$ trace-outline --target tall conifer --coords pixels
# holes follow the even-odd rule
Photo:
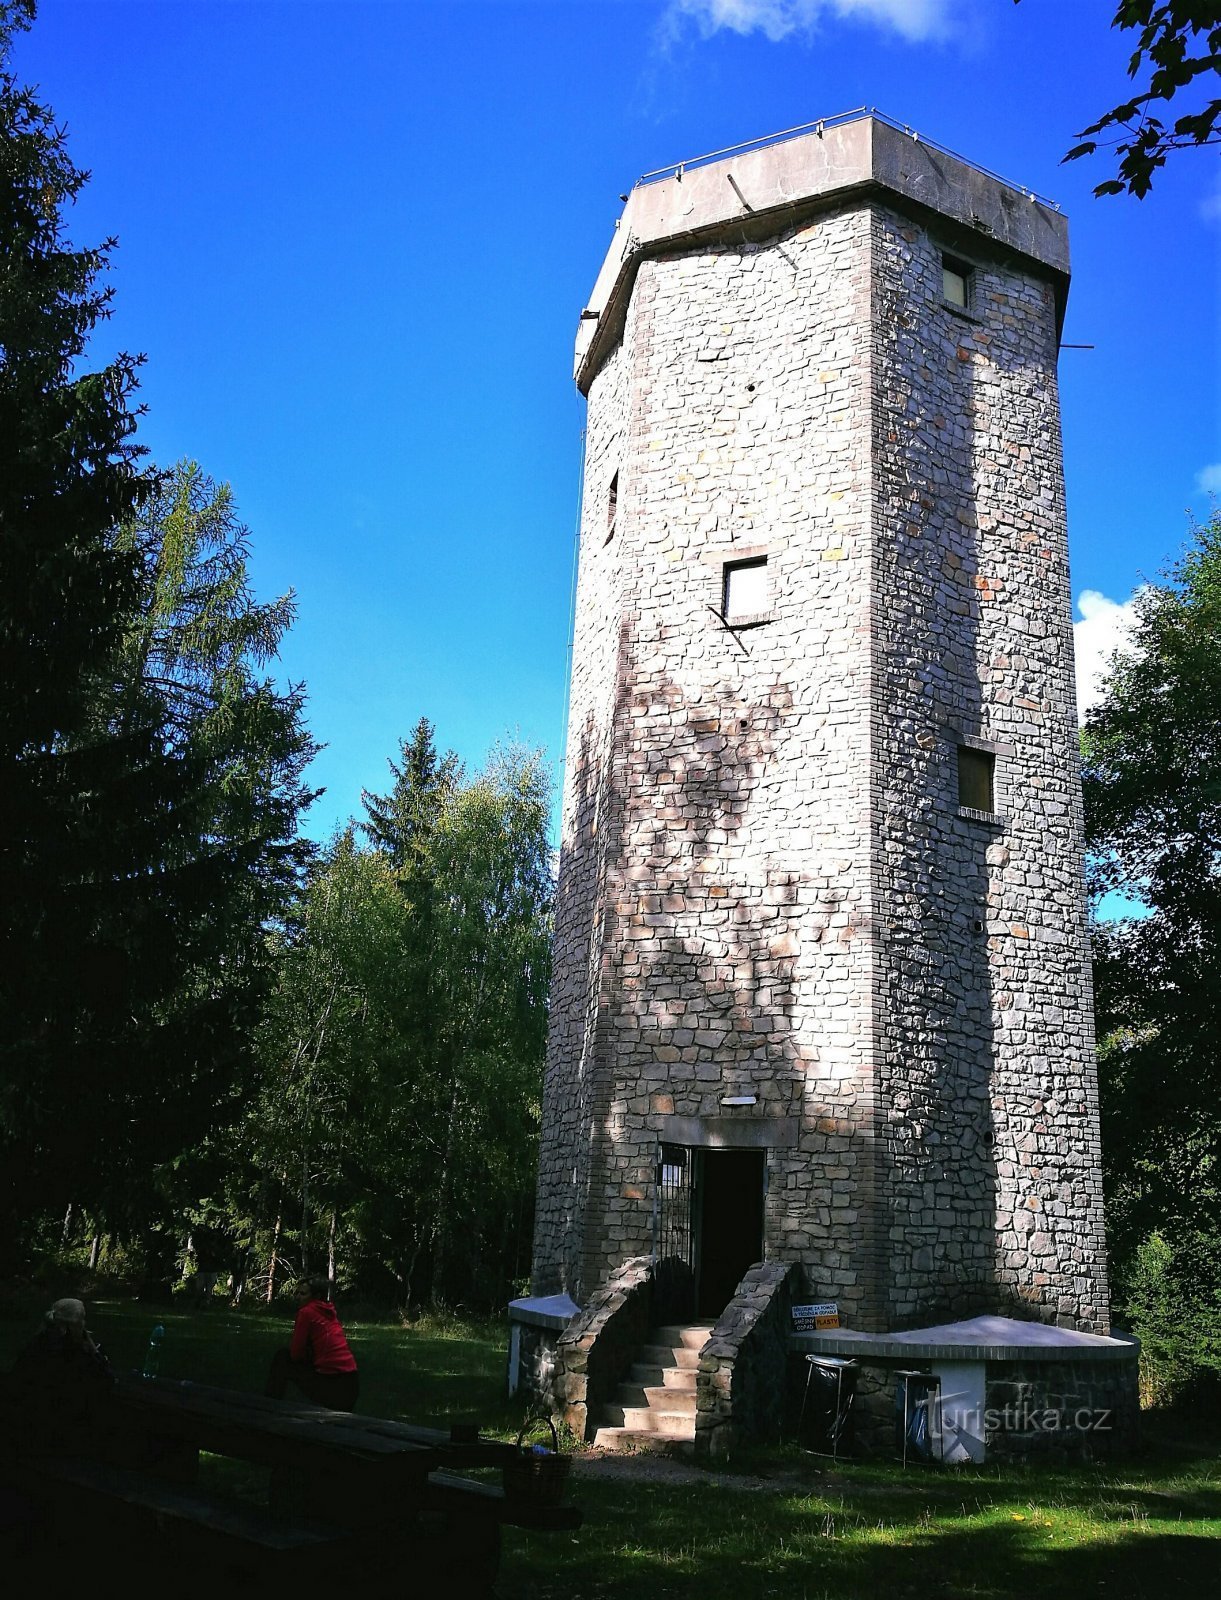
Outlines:
[[[313,747],[303,726],[300,690],[282,695],[253,671],[274,649],[292,606],[258,607],[246,585],[244,533],[224,518],[203,538],[197,479],[163,478],[143,468],[134,438],[137,359],[125,355],[88,371],[90,338],[107,315],[110,291],[102,282],[114,241],[82,250],[70,244],[63,216],[88,176],[74,165],[52,112],[8,70],[13,35],[33,18],[29,0],[0,0],[0,1264],[21,1250],[38,1218],[74,1202],[117,1222],[143,1202],[152,1169],[201,1135],[239,1076],[257,1017],[266,964],[265,923],[281,909],[301,858],[295,824],[309,796],[299,780]]]

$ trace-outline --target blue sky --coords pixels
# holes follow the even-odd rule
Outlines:
[[[308,686],[312,729],[327,746],[313,776],[327,791],[309,820],[320,838],[358,809],[362,787],[386,788],[386,761],[421,714],[472,765],[497,737],[518,736],[560,763],[583,405],[570,379],[575,324],[610,239],[621,195],[642,172],[859,105],[876,106],[971,159],[1059,201],[1070,219],[1074,275],[1064,339],[1096,348],[1063,353],[1061,366],[1074,592],[1087,597],[1079,644],[1087,657],[1123,625],[1122,603],[1181,546],[1188,509],[1207,514],[1207,486],[1221,489],[1221,172],[1211,151],[1174,159],[1145,201],[1092,198],[1092,186],[1111,174],[1103,158],[1058,165],[1075,132],[1124,96],[1130,40],[1110,30],[1111,0],[666,0],[45,0],[15,59],[67,124],[73,157],[94,174],[70,224],[80,243],[117,234],[115,313],[95,349],[144,351],[142,438],[158,463],[189,456],[232,487],[254,538],[254,581],[265,596],[295,588],[299,611],[281,669]]]

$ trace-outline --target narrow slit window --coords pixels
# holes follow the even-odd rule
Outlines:
[[[767,557],[753,560],[726,564],[724,568],[722,610],[725,621],[731,624],[760,618],[768,612],[769,604],[767,573]]]
[[[969,308],[972,270],[969,264],[949,256],[942,256],[942,294],[946,302],[964,309]]]
[[[958,750],[958,805],[977,811],[993,813],[995,809],[995,757],[992,753],[961,745]]]
[[[608,495],[606,534],[607,542],[611,538],[615,530],[617,515],[619,480],[619,474],[617,470],[611,478]]]

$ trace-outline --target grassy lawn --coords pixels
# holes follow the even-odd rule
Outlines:
[[[852,1600],[864,1596],[1030,1597],[1217,1595],[1221,1589],[1221,1481],[1215,1453],[1201,1448],[1180,1462],[1148,1460],[1125,1470],[1082,1468],[1054,1473],[986,1468],[927,1476],[884,1466],[821,1472],[807,1460],[779,1451],[766,1470],[774,1480],[711,1475],[708,1481],[687,1485],[597,1483],[584,1478],[576,1490],[588,1522],[567,1548],[539,1536],[518,1535],[499,1590],[505,1597],[624,1596],[635,1593],[748,1600],[769,1595],[794,1600]]]
[[[832,1465],[789,1448],[736,1461],[731,1470],[695,1474],[650,1463],[578,1461],[572,1492],[587,1518],[577,1535],[534,1535],[507,1529],[499,1594],[506,1600],[563,1600],[660,1595],[705,1600],[853,1600],[865,1596],[946,1596],[953,1600],[1024,1600],[1028,1598],[1221,1596],[1221,1434],[1153,1417],[1140,1457],[1130,1462],[1041,1469],[993,1466],[936,1472],[885,1465]],[[393,1320],[344,1317],[362,1372],[361,1412],[431,1423],[477,1419],[487,1431],[511,1438],[521,1420],[521,1408],[504,1397],[504,1325],[436,1320],[406,1328]],[[90,1325],[118,1368],[138,1367],[154,1321],[166,1325],[162,1373],[258,1391],[271,1353],[286,1338],[291,1312],[183,1311],[100,1298],[91,1305]],[[25,1292],[0,1298],[0,1368],[33,1332],[44,1300]]]
[[[409,1327],[383,1316],[371,1320],[350,1314],[340,1305],[340,1314],[361,1370],[361,1413],[447,1426],[453,1419],[477,1420],[488,1433],[512,1437],[521,1423],[521,1408],[505,1397],[507,1335],[502,1325],[434,1317]],[[163,1377],[195,1380],[235,1389],[261,1392],[273,1351],[288,1343],[295,1307],[287,1301],[270,1312],[263,1309],[232,1311],[220,1298],[206,1311],[100,1297],[88,1301],[89,1328],[118,1371],[140,1369],[153,1325],[161,1323],[165,1329],[159,1370]],[[22,1344],[36,1332],[42,1312],[55,1296],[24,1290],[0,1296],[0,1370],[7,1369]]]

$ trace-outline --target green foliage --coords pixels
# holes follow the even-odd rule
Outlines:
[[[455,755],[448,751],[443,758],[436,751],[433,726],[421,717],[411,737],[400,744],[401,766],[392,761],[388,763],[395,780],[389,795],[379,796],[365,790],[362,798],[368,820],[361,827],[367,837],[387,854],[398,874],[408,875],[413,866],[423,861],[440,812],[459,785],[463,773]]]
[[[1080,141],[1063,157],[1066,162],[1096,153],[1101,142],[1119,155],[1118,176],[1096,185],[1095,196],[1128,193],[1142,199],[1151,187],[1154,175],[1172,151],[1221,143],[1221,98],[1207,98],[1169,123],[1156,113],[1185,91],[1210,84],[1209,74],[1221,73],[1221,7],[1212,0],[1119,0],[1111,26],[1124,31],[1139,30],[1127,70],[1134,81],[1147,71],[1147,80],[1136,94],[1112,108],[1078,135]],[[1104,141],[1093,136],[1110,133],[1112,137]]]
[[[45,1216],[63,1217],[70,1201],[119,1228],[147,1209],[150,1172],[208,1129],[241,1070],[267,973],[265,924],[279,914],[303,858],[295,823],[308,798],[300,774],[311,753],[299,690],[280,695],[260,674],[291,615],[291,599],[259,607],[247,585],[245,538],[227,496],[189,466],[163,478],[141,467],[133,399],[138,361],[125,355],[88,372],[88,341],[108,312],[109,290],[100,284],[113,244],[78,250],[67,241],[63,214],[85,184],[50,110],[7,72],[9,42],[32,8],[0,4],[0,911],[0,1251],[11,1258],[39,1241]]]
[[[1198,1238],[1176,1250],[1161,1232],[1155,1230],[1135,1248],[1121,1291],[1126,1325],[1140,1338],[1142,1405],[1150,1406],[1172,1405],[1196,1391],[1203,1371],[1221,1377],[1221,1251],[1217,1241]]]
[[[1221,519],[1193,528],[1190,547],[1163,582],[1139,593],[1130,647],[1117,656],[1083,735],[1083,778],[1092,889],[1097,896],[1116,889],[1143,902],[1149,914],[1118,923],[1096,923],[1093,932],[1104,1158],[1112,1252],[1120,1298],[1152,1328],[1160,1328],[1158,1304],[1177,1306],[1179,1349],[1200,1352],[1221,1326],[1221,1307],[1204,1290],[1221,1260],[1221,1003],[1216,982],[1221,938]],[[1165,1303],[1150,1298],[1162,1249],[1173,1252],[1174,1272],[1163,1264],[1162,1281],[1176,1285]],[[1168,1354],[1167,1385],[1180,1386],[1178,1368]]]
[[[48,1198],[65,1199],[63,1179],[91,1164],[91,1118],[105,1110],[104,1079],[115,1070],[120,1108],[124,1098],[124,1049],[129,1031],[128,986],[138,990],[137,1005],[159,996],[164,971],[157,957],[159,908],[146,887],[152,835],[172,828],[183,785],[162,752],[156,708],[136,706],[121,738],[97,737],[95,706],[140,587],[139,563],[111,537],[115,525],[132,515],[153,486],[133,441],[136,361],[123,355],[94,373],[82,369],[89,336],[108,312],[109,290],[99,285],[113,244],[75,250],[66,238],[62,215],[86,180],[70,159],[52,113],[6,69],[12,33],[33,15],[30,7],[0,8],[0,1070],[0,1249],[12,1248],[17,1217],[30,1218]]]
[[[548,790],[539,758],[517,750],[495,751],[483,772],[467,779],[452,754],[437,755],[430,726],[422,721],[403,747],[391,794],[366,797],[368,847],[359,846],[354,826],[335,838],[311,874],[281,939],[279,981],[260,1039],[261,1078],[257,1108],[239,1136],[247,1166],[230,1196],[234,1225],[248,1244],[249,1276],[267,1290],[273,1273],[331,1266],[365,1292],[411,1306],[438,1300],[480,1305],[501,1302],[523,1269],[529,1246],[548,982],[551,883],[547,848]]]
[[[1194,531],[1191,546],[1163,584],[1149,586],[1138,595],[1131,648],[1117,657],[1083,736],[1083,778],[1092,888],[1097,895],[1117,888],[1145,902],[1150,915],[1129,922],[1096,924],[1094,939],[1105,1155],[1111,1193],[1111,1218],[1121,1257],[1153,1230],[1221,1232],[1221,1006],[1215,979],[1221,941],[1221,520],[1217,515]]]

